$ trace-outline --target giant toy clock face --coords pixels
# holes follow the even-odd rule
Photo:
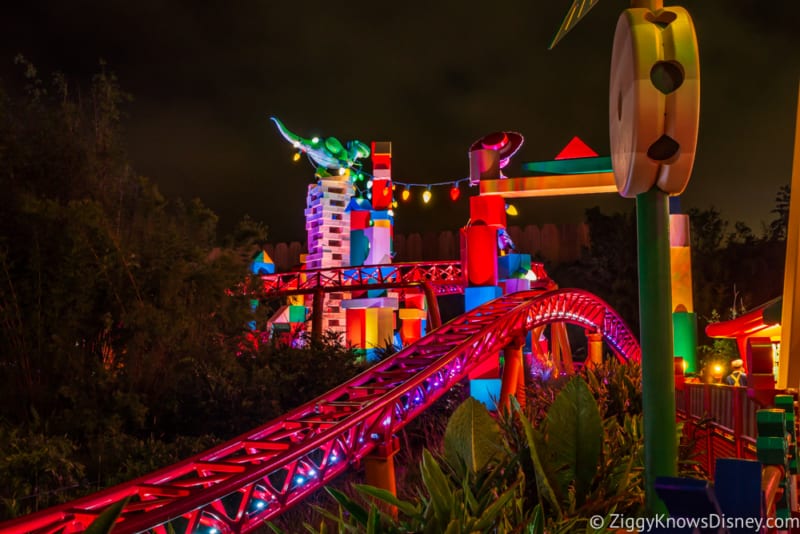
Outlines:
[[[673,195],[679,194],[685,189],[691,174],[697,140],[699,109],[699,61],[695,34],[691,19],[684,8],[669,7],[655,13],[642,7],[625,10],[618,20],[613,46],[609,102],[609,119],[612,163],[619,193],[625,197],[635,197],[656,185],[663,191]]]

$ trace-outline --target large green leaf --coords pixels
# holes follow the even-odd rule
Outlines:
[[[482,469],[492,457],[497,455],[501,450],[500,428],[483,404],[470,396],[457,408],[448,421],[444,436],[444,455],[447,461],[453,468],[458,469],[463,462],[469,471],[475,473]]]
[[[546,502],[552,507],[556,517],[560,520],[562,516],[561,506],[556,496],[550,481],[540,459],[541,454],[545,445],[544,441],[537,435],[537,431],[533,428],[527,417],[525,416],[515,398],[511,397],[511,402],[515,412],[519,415],[527,440],[533,464],[536,481],[536,485],[540,503]]]
[[[591,9],[600,0],[574,0],[557,33],[549,47],[551,49],[571,30],[575,27],[578,23]]]
[[[419,506],[407,501],[401,500],[389,491],[379,488],[373,486],[357,484],[355,488],[359,493],[377,499],[397,508],[406,515],[412,518],[420,515]]]
[[[591,488],[591,484],[597,472],[602,446],[604,433],[598,405],[587,384],[581,377],[575,376],[558,394],[547,413],[545,437],[557,470],[558,485],[562,495],[568,494],[568,488],[574,484],[575,505],[579,507],[583,504]]]
[[[88,527],[85,532],[88,534],[107,534],[111,532],[116,522],[125,506],[131,497],[126,497],[126,498],[111,505],[102,512]]]
[[[352,515],[350,516],[357,521],[359,525],[366,525],[369,515],[368,510],[337,489],[330,487],[325,487],[326,491],[348,512]]]
[[[428,450],[424,448],[421,466],[421,474],[424,485],[430,496],[431,502],[431,510],[436,521],[432,523],[429,516],[425,518],[432,529],[437,522],[440,531],[444,531],[444,525],[449,524],[452,516],[453,508],[452,503],[453,489],[446,476],[443,472],[439,464]]]

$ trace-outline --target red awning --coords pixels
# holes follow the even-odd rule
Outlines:
[[[736,338],[744,336],[751,336],[764,329],[780,322],[780,309],[782,301],[780,296],[734,319],[727,321],[709,324],[705,330],[708,336],[714,338]]]

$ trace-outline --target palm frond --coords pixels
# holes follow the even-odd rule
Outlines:
[[[548,48],[551,49],[571,30],[575,27],[582,18],[597,4],[599,0],[574,0],[558,31]]]

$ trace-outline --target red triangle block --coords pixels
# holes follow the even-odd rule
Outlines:
[[[562,150],[555,158],[555,160],[573,159],[595,157],[599,155],[582,141],[579,137],[575,136]]]

